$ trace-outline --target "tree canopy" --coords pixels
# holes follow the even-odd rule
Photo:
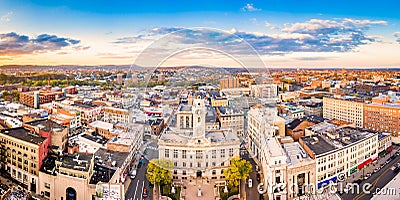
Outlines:
[[[164,159],[151,159],[147,167],[146,178],[153,184],[158,184],[163,185],[170,184],[172,180],[172,174],[171,170],[173,169],[173,165],[172,161]]]
[[[252,169],[252,167],[251,163],[238,157],[235,157],[230,160],[230,167],[222,172],[225,177],[226,182],[227,181],[230,186],[234,186],[235,187],[239,186],[239,181],[248,177]]]

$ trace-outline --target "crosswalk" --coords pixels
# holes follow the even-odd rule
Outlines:
[[[158,147],[148,146],[147,145],[146,149],[150,149],[153,150],[158,151]]]

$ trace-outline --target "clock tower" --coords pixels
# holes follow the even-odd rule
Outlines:
[[[205,137],[205,129],[206,109],[204,101],[199,95],[198,97],[193,100],[192,112],[193,116],[193,137]]]

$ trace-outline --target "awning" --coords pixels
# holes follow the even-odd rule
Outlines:
[[[337,176],[333,177],[330,179],[323,181],[319,183],[318,184],[318,188],[322,188],[321,187],[329,185],[331,182],[335,182],[337,180]]]
[[[362,168],[369,163],[373,162],[372,161],[372,159],[370,158],[366,160],[362,163],[358,165],[358,169],[361,169]]]

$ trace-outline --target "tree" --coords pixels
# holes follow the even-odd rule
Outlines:
[[[156,184],[163,185],[170,184],[172,179],[172,175],[171,170],[173,169],[173,165],[172,161],[164,159],[151,159],[149,163],[147,168],[146,177],[152,184]]]
[[[248,177],[252,169],[252,167],[251,163],[238,157],[235,157],[230,160],[230,167],[222,172],[225,177],[226,182],[227,181],[230,186],[237,187],[239,186],[239,181]]]

